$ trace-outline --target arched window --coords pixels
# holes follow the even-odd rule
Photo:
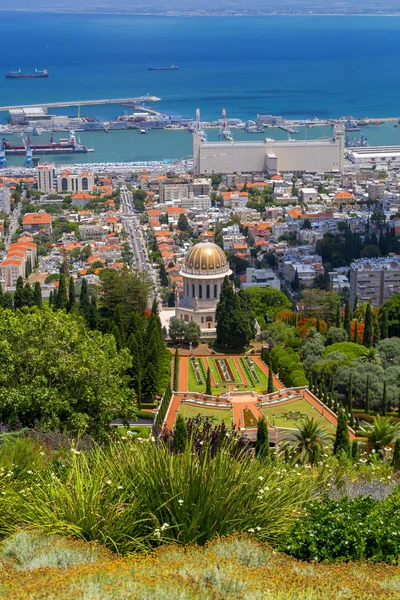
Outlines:
[[[83,177],[82,180],[82,190],[83,190],[87,191],[88,189],[88,179],[87,177]]]
[[[68,191],[68,182],[67,178],[62,178],[61,183],[62,191]]]
[[[195,295],[195,287],[193,283],[192,285],[192,296],[194,299]]]
[[[217,284],[215,284],[214,287],[214,298],[217,298],[218,290]]]
[[[188,322],[189,320],[189,316],[187,315],[186,314],[184,318],[185,322]]]
[[[201,300],[202,296],[202,285],[199,285],[199,297]]]
[[[210,297],[210,286],[211,285],[207,284],[206,289],[206,298],[209,299]]]

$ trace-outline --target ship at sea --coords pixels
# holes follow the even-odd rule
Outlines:
[[[75,135],[72,131],[69,139],[65,138],[55,141],[51,138],[49,141],[41,143],[31,141],[30,137],[29,137],[21,143],[14,143],[4,138],[1,146],[6,155],[25,155],[28,147],[32,150],[33,155],[54,154],[65,154],[86,153],[93,150],[82,144],[76,142]]]
[[[153,71],[157,71],[172,70],[176,70],[179,68],[175,65],[169,65],[171,66],[161,67],[152,67],[150,66],[148,70]]]
[[[11,71],[5,75],[6,78],[10,79],[14,79],[37,78],[48,78],[49,76],[48,69],[45,69],[41,70],[35,69],[34,73],[23,73],[20,68],[18,71]]]

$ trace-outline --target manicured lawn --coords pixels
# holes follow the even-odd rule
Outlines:
[[[199,405],[198,406],[186,404],[181,404],[179,410],[180,414],[186,418],[197,416],[199,415],[206,416],[214,420],[216,424],[224,421],[227,426],[230,426],[232,421],[233,416],[232,409],[227,408],[223,408],[219,409],[206,407]]]
[[[319,423],[330,433],[334,433],[336,428],[316,409],[304,399],[295,399],[292,401],[277,405],[273,405],[269,407],[263,407],[261,410],[264,415],[267,419],[271,426],[275,426],[285,428],[291,428],[296,429],[296,424],[300,421],[290,418],[286,418],[284,413],[293,412],[298,412],[302,414],[306,417],[314,418]]]
[[[198,384],[197,381],[192,363],[192,362],[189,358],[188,363],[188,391],[201,393],[205,393],[206,387],[206,383],[204,380],[203,384]],[[203,376],[201,372],[201,374],[203,380]],[[198,359],[199,361],[202,359]]]

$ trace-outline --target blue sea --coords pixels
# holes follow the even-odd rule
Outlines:
[[[395,116],[399,115],[400,80],[398,76],[400,57],[400,17],[323,17],[315,16],[185,18],[6,12],[0,12],[0,105],[64,100],[139,96],[147,94],[159,96],[162,100],[156,108],[171,114],[193,117],[199,107],[204,120],[219,118],[222,107],[226,107],[228,116],[254,120],[257,113],[269,113],[291,118],[320,118],[345,116],[370,117]],[[162,132],[140,143],[134,137],[128,152],[119,158],[115,140],[125,132],[106,136],[110,160],[141,159],[140,144],[151,144],[150,139],[181,134],[173,148],[174,158],[190,153],[190,136],[184,132]],[[36,68],[49,68],[50,78],[35,80],[6,80],[3,74],[12,69],[32,70]],[[110,118],[129,110],[122,107],[87,107],[81,114]],[[388,143],[400,143],[400,129],[383,128],[391,135]],[[175,71],[149,71],[148,66],[163,66],[175,64],[180,68]],[[59,109],[58,114],[76,114],[76,108]],[[90,161],[105,160],[103,150],[100,155],[91,154]],[[385,143],[385,134],[373,143]],[[153,156],[160,154],[157,146]]]

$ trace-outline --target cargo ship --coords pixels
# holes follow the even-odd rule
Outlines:
[[[77,143],[75,137],[74,132],[71,132],[70,139],[64,138],[57,141],[54,141],[52,136],[49,141],[41,143],[35,142],[31,142],[29,135],[25,142],[13,143],[9,140],[3,139],[2,144],[2,149],[5,151],[6,155],[25,155],[27,150],[28,145],[32,151],[33,155],[54,154],[65,154],[86,153],[94,150],[88,149],[85,145]]]
[[[176,70],[179,68],[175,65],[170,65],[172,66],[162,67],[151,67],[150,65],[149,70],[152,71],[157,71],[172,70]]]
[[[13,79],[37,78],[48,78],[49,76],[48,69],[45,69],[41,70],[35,69],[34,73],[23,73],[20,68],[18,71],[11,71],[5,75],[6,78]]]

